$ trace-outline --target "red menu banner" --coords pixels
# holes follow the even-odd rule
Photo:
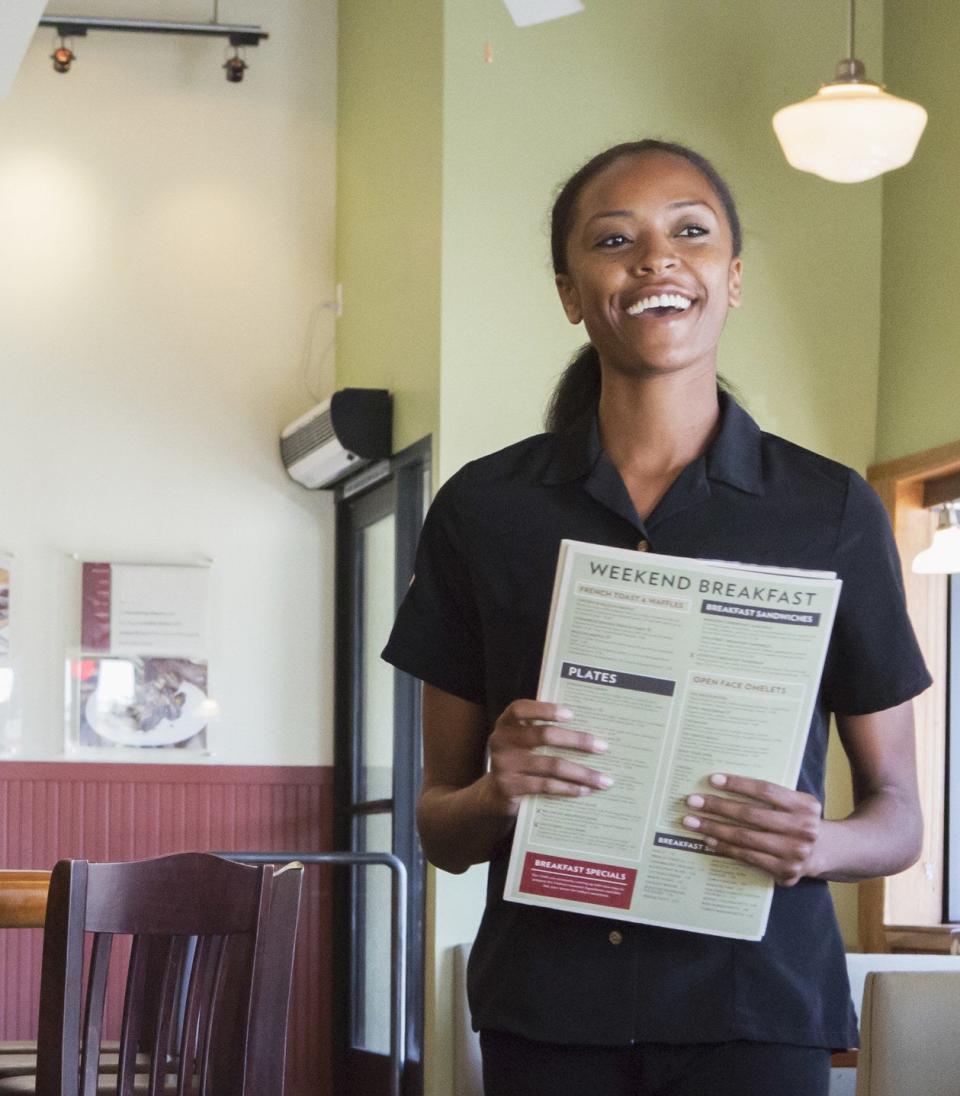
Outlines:
[[[82,573],[81,643],[84,650],[89,652],[110,650],[111,632],[111,565],[107,563],[84,563]]]
[[[519,890],[526,893],[629,910],[637,874],[637,870],[619,866],[527,852]]]

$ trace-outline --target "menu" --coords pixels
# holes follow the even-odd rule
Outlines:
[[[686,796],[697,791],[719,794],[707,781],[712,772],[737,774],[795,787],[842,584],[834,574],[690,559],[562,541],[537,698],[568,706],[575,712],[575,726],[608,741],[610,750],[585,762],[615,778],[612,788],[582,797],[525,796],[518,816],[504,895],[506,900],[721,936],[759,940],[765,931],[774,885],[768,874],[713,853],[696,834],[682,827]],[[544,750],[584,764],[582,751]]]

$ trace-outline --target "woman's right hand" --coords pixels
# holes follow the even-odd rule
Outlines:
[[[497,719],[488,741],[490,768],[485,777],[495,813],[511,817],[517,815],[522,796],[537,794],[577,797],[610,787],[614,782],[608,775],[572,759],[535,752],[543,746],[601,755],[609,748],[607,743],[588,733],[567,726],[574,718],[573,712],[563,706],[529,699],[520,699],[512,702]]]

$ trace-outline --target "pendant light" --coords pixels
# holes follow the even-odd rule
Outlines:
[[[864,64],[854,55],[855,0],[849,0],[849,55],[839,62],[835,79],[823,85],[813,97],[782,108],[773,116],[773,126],[786,158],[793,167],[835,182],[853,183],[867,180],[907,163],[913,155],[927,120],[927,113],[921,105],[887,94],[883,85],[866,79]]]
[[[945,503],[939,510],[939,522],[930,547],[920,552],[913,561],[912,569],[915,573],[928,574],[950,574],[960,572],[960,516],[958,516],[958,503]]]

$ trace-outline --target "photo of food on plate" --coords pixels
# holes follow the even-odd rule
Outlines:
[[[110,746],[206,748],[206,725],[211,713],[211,703],[207,695],[207,664],[186,659],[168,658],[116,658],[73,660],[71,668],[79,718],[77,744],[81,746]]]

